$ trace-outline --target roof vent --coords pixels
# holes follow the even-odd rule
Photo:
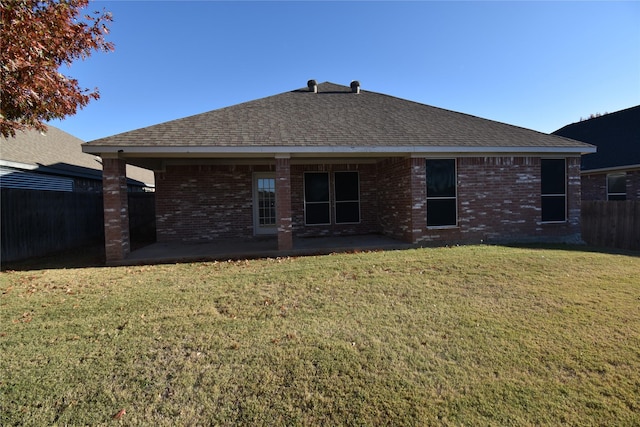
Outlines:
[[[316,80],[309,80],[307,83],[307,85],[309,89],[309,91],[313,93],[317,93],[318,91],[318,86]]]
[[[353,80],[350,85],[352,93],[360,94],[360,82],[356,80]]]

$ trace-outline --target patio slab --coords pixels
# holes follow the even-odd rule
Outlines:
[[[272,258],[290,256],[320,255],[341,252],[359,251],[408,249],[414,247],[414,245],[379,235],[361,235],[355,236],[299,238],[294,238],[292,251],[277,251],[277,237],[264,237],[253,239],[222,239],[210,242],[171,242],[155,243],[132,251],[125,260],[109,265],[124,265],[147,264],[238,259]]]

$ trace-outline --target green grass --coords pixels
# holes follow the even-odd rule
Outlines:
[[[128,267],[8,271],[0,274],[0,425],[570,425],[640,425],[640,256],[587,252],[580,248],[549,249],[469,246],[463,247],[349,254],[312,257]]]

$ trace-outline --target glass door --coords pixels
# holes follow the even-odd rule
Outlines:
[[[275,173],[255,173],[253,187],[254,193],[253,197],[254,215],[254,234],[277,234],[276,215]]]

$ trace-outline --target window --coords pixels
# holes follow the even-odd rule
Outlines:
[[[305,223],[310,225],[325,224],[330,224],[330,209],[329,186],[329,174],[324,172],[306,172],[304,175],[304,201]]]
[[[335,209],[335,220],[336,224],[343,223],[356,223],[360,222],[359,180],[358,172],[334,172],[334,179]]]
[[[618,173],[616,174],[608,174],[606,178],[607,178],[607,200],[611,201],[614,200],[626,200],[626,173]]]
[[[456,171],[455,159],[426,159],[426,166],[427,196],[427,226],[432,227],[457,226]]]
[[[542,218],[542,222],[561,222],[566,221],[566,170],[565,159],[541,159],[541,196]]]
[[[359,177],[358,172],[334,172],[333,177],[333,195],[330,194],[329,173],[325,172],[304,172],[304,197],[305,225],[326,225],[331,224],[331,200],[335,201],[334,208],[334,224],[355,223],[360,223],[360,210]]]

